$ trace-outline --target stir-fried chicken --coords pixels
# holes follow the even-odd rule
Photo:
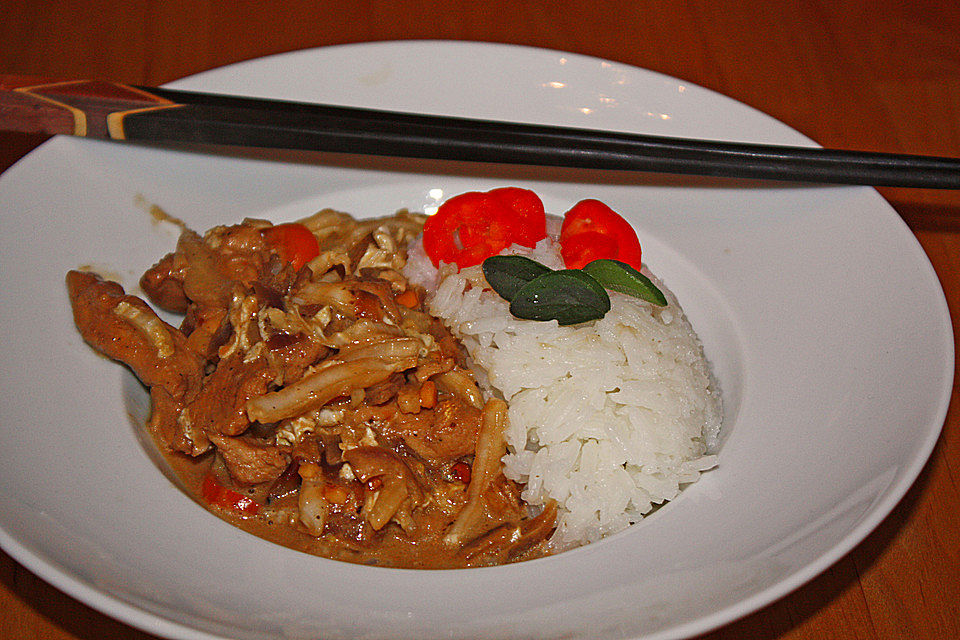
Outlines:
[[[552,530],[555,512],[550,508],[533,518],[519,498],[519,488],[502,475],[506,406],[497,399],[485,400],[465,362],[460,347],[440,322],[423,312],[421,291],[411,291],[402,273],[407,243],[421,231],[423,217],[404,213],[388,218],[360,222],[338,212],[324,211],[300,222],[316,240],[316,248],[300,264],[272,240],[278,227],[256,219],[208,231],[204,236],[184,230],[175,251],[159,260],[140,280],[140,287],[157,307],[185,315],[179,329],[163,322],[145,302],[90,273],[69,272],[67,282],[76,324],[84,339],[102,353],[129,366],[150,390],[153,407],[150,426],[158,443],[175,459],[201,460],[203,474],[185,480],[214,511],[246,528],[292,546],[330,557],[395,566],[470,566],[505,562],[536,556]]]

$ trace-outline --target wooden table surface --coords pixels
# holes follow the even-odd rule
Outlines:
[[[460,0],[392,2],[358,0],[348,3],[292,1],[286,2],[88,0],[81,2],[51,0],[33,3],[5,2],[0,21],[0,72],[69,78],[98,77],[151,86],[228,63],[301,48],[364,41],[436,38],[524,44],[598,56],[669,74],[723,93],[778,118],[826,147],[960,156],[960,4],[955,1],[833,0],[743,2],[739,0],[667,1],[634,0],[477,3]],[[914,640],[960,638],[960,404],[955,390],[941,439],[917,482],[899,505],[864,542],[820,576],[774,604],[704,637],[712,639],[910,638]],[[36,578],[7,555],[0,553],[0,640],[141,639],[153,637],[97,613]],[[945,290],[957,333],[960,316],[960,191],[881,189],[882,194],[907,222],[933,263]],[[43,137],[0,132],[0,169],[6,168],[42,141]]]

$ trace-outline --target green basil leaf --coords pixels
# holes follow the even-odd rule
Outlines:
[[[609,296],[597,280],[582,270],[573,270],[549,271],[527,283],[516,293],[511,302],[510,309],[511,313],[518,318],[537,320],[557,320],[560,325],[569,325],[602,318],[610,309]]]
[[[659,306],[667,306],[667,298],[651,280],[631,266],[620,261],[609,259],[597,259],[584,266],[582,270],[594,277],[600,284],[609,289],[647,301]]]
[[[511,301],[518,291],[529,282],[540,276],[550,272],[550,268],[531,259],[513,254],[512,256],[493,256],[486,259],[482,265],[482,270],[487,281],[496,292],[507,301]]]

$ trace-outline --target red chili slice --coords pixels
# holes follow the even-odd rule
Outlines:
[[[533,192],[513,187],[509,187],[486,192],[469,192],[455,196],[442,204],[436,213],[428,218],[425,224],[423,238],[424,250],[435,266],[439,266],[440,262],[455,263],[460,268],[472,266],[516,243],[531,247],[545,236],[545,214],[539,198]]]
[[[295,271],[299,271],[302,267],[319,254],[319,245],[317,239],[309,229],[300,223],[286,223],[262,229],[261,234],[266,242],[275,249],[283,261],[291,264]]]
[[[532,248],[546,236],[546,219],[544,206],[540,198],[533,191],[516,187],[505,187],[488,191],[489,195],[497,199],[504,206],[515,214],[515,235],[513,242]]]
[[[240,512],[249,515],[256,515],[261,505],[252,499],[224,486],[212,475],[207,475],[204,479],[201,488],[202,497],[210,504],[226,509]]]
[[[641,247],[635,231],[629,223],[607,205],[597,200],[589,199],[578,203],[565,214],[560,236],[561,251],[565,264],[568,268],[580,268],[594,259],[603,258],[612,258],[626,263],[639,270],[641,266]],[[617,249],[611,254],[611,250],[614,243]]]
[[[592,231],[585,231],[562,238],[561,253],[565,266],[569,269],[579,269],[597,259],[619,259],[619,248],[617,240],[609,235]]]

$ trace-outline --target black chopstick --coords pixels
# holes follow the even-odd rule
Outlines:
[[[347,107],[80,81],[21,86],[15,92],[68,106],[86,116],[85,130],[68,132],[80,135],[147,142],[294,149],[366,155],[610,170],[690,174],[716,177],[860,185],[960,189],[960,159],[805,147],[713,141],[532,124],[526,124]],[[0,76],[0,93],[10,85],[10,76]],[[0,118],[0,126],[11,128],[8,118]],[[89,126],[104,119],[107,126]]]

